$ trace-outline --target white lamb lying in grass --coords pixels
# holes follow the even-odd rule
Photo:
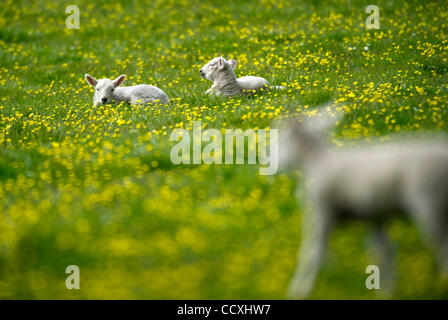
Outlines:
[[[114,80],[108,79],[102,79],[98,80],[86,73],[85,78],[90,85],[95,88],[93,102],[96,107],[100,104],[111,103],[112,101],[121,102],[128,102],[134,105],[136,104],[157,103],[168,103],[169,98],[162,90],[154,86],[144,84],[124,87],[119,87],[125,79],[125,75],[121,75]]]
[[[288,298],[306,298],[312,290],[315,278],[320,268],[330,233],[338,223],[350,220],[360,220],[370,223],[374,227],[377,244],[380,254],[381,286],[382,292],[390,295],[392,288],[392,265],[391,252],[387,237],[383,229],[384,223],[393,218],[407,216],[415,223],[435,251],[443,276],[448,275],[448,140],[444,137],[420,138],[411,140],[399,139],[394,142],[383,143],[355,148],[331,149],[318,134],[324,128],[319,124],[312,130],[313,119],[300,124],[297,119],[289,123],[285,131],[280,133],[279,158],[279,166],[301,165],[307,183],[307,192],[314,207],[312,212],[304,214],[302,226],[302,241],[295,272],[290,284],[288,294]],[[386,288],[382,287],[385,279]]]
[[[216,95],[229,96],[234,96],[240,94],[246,94],[269,88],[276,89],[285,89],[281,86],[270,86],[268,81],[262,77],[248,76],[236,78],[234,70],[238,62],[232,59],[228,61],[222,57],[218,57],[213,59],[200,69],[200,73],[201,77],[214,82],[212,86],[206,93],[212,93]]]

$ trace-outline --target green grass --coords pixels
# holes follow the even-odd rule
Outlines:
[[[333,142],[429,131],[448,131],[448,46],[447,31],[448,5],[443,1],[390,1],[380,4],[381,30],[367,30],[363,25],[367,16],[364,1],[225,1],[152,1],[77,1],[81,13],[80,30],[65,29],[65,3],[58,1],[8,1],[1,8],[0,23],[0,297],[25,299],[64,298],[211,299],[283,299],[293,270],[300,241],[304,197],[295,198],[295,192],[304,193],[300,172],[261,177],[255,165],[200,165],[174,166],[169,159],[171,131],[176,127],[191,128],[191,121],[200,120],[208,128],[266,128],[278,117],[298,116],[331,99],[344,105],[348,115],[330,135]],[[376,262],[366,243],[370,229],[360,223],[339,228],[332,236],[329,253],[311,298],[382,298],[379,294],[365,289],[365,267]],[[437,277],[435,261],[414,227],[405,221],[393,221],[387,230],[397,245],[397,287],[393,298],[448,298],[448,287]],[[287,85],[287,90],[262,93],[251,97],[219,98],[204,95],[211,83],[199,78],[199,68],[218,55],[238,60],[237,75],[260,75],[275,85]],[[169,105],[132,106],[124,105],[92,107],[93,91],[84,79],[85,72],[99,78],[127,74],[126,85],[142,83],[157,85],[172,99]],[[72,291],[65,289],[65,267],[73,263],[81,268],[81,290]]]

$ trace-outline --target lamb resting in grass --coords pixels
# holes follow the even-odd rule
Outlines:
[[[448,140],[444,137],[421,138],[410,140],[401,140],[356,148],[341,148],[333,150],[326,146],[314,129],[307,122],[301,123],[295,120],[287,126],[285,131],[280,133],[279,158],[279,167],[302,164],[303,172],[308,183],[307,192],[314,208],[310,213],[305,212],[302,225],[303,235],[295,272],[290,284],[288,294],[288,298],[306,298],[312,289],[315,277],[319,270],[330,233],[337,224],[349,220],[362,220],[372,225],[377,246],[380,254],[381,286],[382,292],[388,294],[392,292],[392,275],[391,250],[382,226],[392,218],[405,216],[415,222],[424,237],[434,249],[443,276],[448,275]]]
[[[234,70],[238,62],[232,59],[228,61],[222,57],[218,57],[213,59],[200,69],[200,73],[201,77],[214,82],[212,86],[206,93],[225,96],[234,96],[240,94],[246,94],[269,88],[276,89],[283,89],[283,86],[270,86],[268,81],[262,77],[248,76],[236,78]]]
[[[108,79],[103,79],[97,80],[87,73],[84,78],[95,89],[93,100],[94,105],[97,106],[100,104],[111,103],[112,101],[121,102],[127,102],[133,104],[160,103],[168,103],[169,98],[162,90],[154,86],[144,84],[124,87],[119,87],[125,79],[125,75],[121,75],[114,80]]]

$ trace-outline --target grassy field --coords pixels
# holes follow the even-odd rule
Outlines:
[[[303,194],[300,172],[260,177],[257,165],[176,165],[171,164],[169,135],[175,127],[191,128],[192,120],[201,120],[206,128],[266,128],[276,118],[306,114],[317,105],[332,98],[344,105],[348,115],[330,135],[331,142],[342,146],[345,141],[427,131],[448,131],[448,1],[379,1],[381,29],[366,30],[366,1],[298,1],[290,0],[228,1],[162,0],[114,2],[77,0],[73,2],[4,0],[0,18],[0,298],[54,298],[221,299],[226,298],[283,299],[294,267],[301,234],[300,218],[304,205],[295,201],[295,190]],[[331,237],[330,252],[311,298],[382,298],[378,293],[365,289],[365,267],[376,262],[368,246],[368,227],[355,224],[338,229]],[[393,221],[387,230],[397,247],[397,286],[394,298],[448,298],[448,287],[438,280],[434,259],[415,228],[407,222]],[[253,97],[219,98],[204,95],[211,83],[200,78],[198,69],[212,58],[220,55],[238,60],[237,75],[262,75],[273,84],[287,86],[287,90],[267,92]],[[92,107],[93,90],[84,80],[85,72],[99,78],[127,74],[126,85],[145,83],[160,86],[172,99],[169,105],[130,106],[122,104]],[[65,268],[74,263],[81,270],[81,290],[67,290]],[[80,8],[80,29],[66,29],[66,5],[75,4]]]

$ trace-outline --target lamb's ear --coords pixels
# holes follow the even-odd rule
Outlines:
[[[305,120],[305,125],[307,129],[315,133],[322,134],[331,127],[338,123],[343,117],[344,113],[342,107],[337,104],[333,101],[330,101],[322,105],[318,106],[317,113],[310,117]]]
[[[304,127],[303,119],[295,118],[297,117],[293,117],[291,118],[279,120],[276,120],[273,122],[271,127],[279,130],[279,137],[283,139],[294,140],[295,140],[303,133]]]
[[[232,69],[235,69],[237,65],[237,61],[233,59],[231,59],[228,61]]]
[[[225,62],[224,58],[220,57],[218,60],[218,68],[219,70],[223,70],[225,66]]]
[[[85,78],[88,83],[93,87],[95,87],[98,81],[90,75],[89,74],[85,74]]]
[[[298,153],[303,151],[301,147],[303,145],[302,141],[303,141],[305,135],[303,131],[303,123],[299,122],[299,118],[288,118],[290,119],[277,120],[273,123],[272,128],[278,128],[278,162],[279,170],[283,171],[284,170],[297,164],[299,154]]]
[[[126,75],[122,74],[124,75],[121,75],[117,78],[114,80],[113,81],[113,82],[115,86],[116,87],[120,86],[123,82],[125,79]]]

